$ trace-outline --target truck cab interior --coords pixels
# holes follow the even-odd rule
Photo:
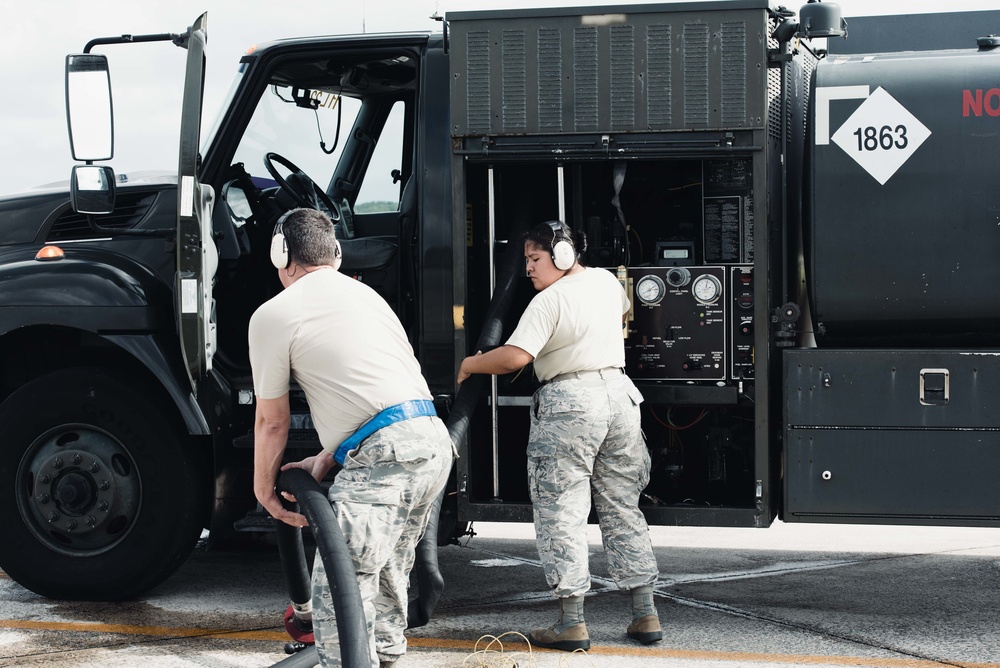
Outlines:
[[[373,287],[397,312],[406,325],[411,318],[414,296],[411,246],[414,238],[415,188],[405,187],[413,168],[414,118],[418,57],[407,49],[376,53],[339,51],[334,59],[322,52],[275,58],[265,86],[255,91],[256,98],[238,106],[247,111],[229,121],[244,124],[241,132],[224,132],[234,140],[221,148],[226,156],[220,181],[221,205],[216,210],[216,230],[221,232],[221,268],[215,290],[220,336],[219,360],[239,373],[249,373],[245,326],[233,326],[231,320],[247,323],[255,308],[282,289],[267,255],[275,222],[283,213],[298,206],[320,209],[332,217],[343,252],[342,271]]]

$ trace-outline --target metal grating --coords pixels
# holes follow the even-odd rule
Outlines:
[[[635,124],[635,42],[634,27],[630,25],[611,26],[610,32],[611,42],[610,72],[611,80],[611,97],[610,104],[612,129],[632,129]]]
[[[767,123],[768,137],[780,141],[781,135],[781,119],[779,110],[781,90],[781,68],[768,67],[767,72]],[[771,18],[769,23],[767,47],[770,52],[777,52],[780,46],[777,40],[770,36],[779,22]]]
[[[596,27],[579,27],[574,30],[573,58],[574,68],[574,130],[579,131],[598,131],[598,113],[599,107],[598,84],[598,31]]]
[[[155,200],[156,195],[148,193],[140,194],[119,193],[116,199],[115,209],[113,213],[98,218],[98,223],[101,227],[116,229],[129,229],[135,227],[148,211]],[[68,207],[52,224],[46,237],[46,242],[89,239],[106,237],[107,233],[98,233],[91,229],[85,214],[79,214]]]
[[[722,73],[721,80],[722,100],[721,109],[723,125],[727,127],[741,127],[747,124],[746,58],[747,40],[747,28],[745,22],[723,22],[721,26],[721,46],[722,56],[721,61]]]
[[[671,126],[673,101],[672,90],[672,26],[667,24],[648,25],[646,42],[647,80],[647,114],[649,129],[665,128]]]
[[[562,38],[562,31],[554,28],[539,28],[537,37],[538,47],[538,118],[539,128],[546,131],[562,131]]]
[[[505,131],[524,132],[527,126],[526,91],[526,55],[524,30],[503,30],[502,35],[502,126]]]
[[[804,101],[804,112],[802,115],[803,125],[802,130],[805,136],[808,131],[808,122],[810,107],[812,102],[809,94],[813,72],[819,61],[808,52],[802,59],[803,76],[802,81],[803,88],[800,92]]]
[[[708,126],[709,120],[709,26],[702,22],[686,22],[683,29],[684,116],[685,126]]]
[[[467,84],[466,107],[469,128],[471,131],[486,133],[490,131],[491,118],[490,89],[490,44],[488,31],[478,31],[467,34]]]

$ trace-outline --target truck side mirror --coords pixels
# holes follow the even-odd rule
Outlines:
[[[107,58],[102,54],[76,54],[66,56],[65,74],[66,108],[71,150],[74,160],[90,162],[100,160],[110,160],[113,156],[113,112],[109,68]]]
[[[108,214],[114,212],[115,198],[115,176],[114,171],[110,166],[76,165],[72,170],[70,189],[72,207],[77,213],[86,214]]]

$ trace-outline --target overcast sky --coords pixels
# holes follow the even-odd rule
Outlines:
[[[233,76],[240,56],[255,43],[292,36],[409,30],[440,30],[440,25],[429,18],[434,13],[485,8],[616,4],[605,1],[561,0],[296,0],[280,3],[257,0],[170,0],[162,3],[139,0],[38,0],[18,3],[16,12],[4,11],[6,30],[0,45],[0,76],[5,98],[0,108],[0,195],[19,192],[38,185],[67,180],[72,165],[65,121],[63,68],[66,54],[79,53],[90,38],[125,34],[182,33],[204,10],[209,12],[204,129],[210,127]],[[179,104],[185,51],[166,43],[101,47],[111,62],[116,121],[116,156],[110,163],[118,173],[148,169],[175,172]],[[995,9],[997,0],[840,0],[844,16]],[[797,10],[801,3],[794,0],[780,3]],[[12,0],[1,0],[5,9]]]

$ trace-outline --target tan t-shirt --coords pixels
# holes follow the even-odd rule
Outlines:
[[[539,380],[544,381],[564,373],[624,366],[625,358],[622,330],[622,315],[629,310],[629,301],[622,286],[613,274],[603,268],[587,268],[582,272],[564,276],[535,296],[525,310],[507,343],[522,349],[534,356],[534,371]]]
[[[288,392],[290,379],[294,378],[305,392],[313,420],[324,448],[333,451],[362,424],[384,408],[406,401],[432,398],[411,346],[397,317],[385,301],[369,286],[331,269],[319,269],[301,278],[259,308],[251,318],[248,335],[255,392],[259,398],[279,398]]]

